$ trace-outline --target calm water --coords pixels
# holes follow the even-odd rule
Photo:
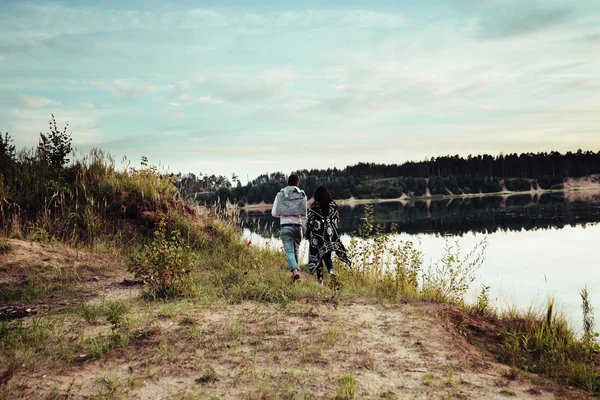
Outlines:
[[[580,290],[587,285],[595,311],[596,320],[600,325],[600,193],[578,197],[558,195],[495,197],[407,203],[374,203],[374,215],[376,222],[388,226],[393,222],[398,225],[398,239],[414,241],[424,254],[426,266],[441,259],[446,241],[458,242],[463,250],[469,250],[485,238],[489,244],[485,253],[486,260],[479,271],[467,297],[474,302],[482,284],[489,285],[493,305],[500,309],[515,306],[521,309],[533,305],[541,309],[549,296],[554,297],[558,306],[564,310],[574,328],[581,329],[581,305]],[[270,212],[245,214],[246,234],[253,242],[268,243],[274,246],[282,246],[277,238],[278,222],[271,217]],[[340,207],[344,240],[348,241],[356,231],[364,210],[364,205],[353,207]],[[304,247],[300,252],[306,256],[307,252]]]

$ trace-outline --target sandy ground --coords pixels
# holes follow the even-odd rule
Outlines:
[[[285,309],[269,305],[247,303],[232,307],[188,310],[187,314],[197,322],[195,328],[183,327],[177,323],[181,316],[165,322],[160,337],[141,344],[135,349],[119,351],[81,366],[76,366],[60,374],[48,370],[13,377],[13,382],[19,385],[19,396],[32,399],[52,392],[69,394],[70,399],[84,398],[93,394],[108,395],[119,398],[160,399],[188,396],[192,398],[243,399],[298,398],[335,399],[343,375],[356,378],[356,399],[400,398],[419,399],[503,399],[509,397],[524,399],[555,399],[552,386],[525,376],[509,380],[509,368],[496,362],[490,354],[470,344],[457,332],[452,323],[437,315],[435,306],[400,305],[391,307],[369,304],[346,304],[337,308],[307,303],[294,304]],[[109,393],[106,382],[112,382],[113,393]],[[212,379],[202,379],[213,370]]]
[[[477,335],[482,332],[493,339],[494,328],[452,306],[426,302],[386,305],[363,301],[331,302],[325,298],[309,298],[283,305],[248,302],[236,305],[204,305],[190,301],[151,304],[148,323],[153,326],[153,334],[131,341],[126,348],[116,348],[100,358],[58,369],[46,361],[17,371],[3,389],[9,389],[10,398],[36,399],[41,398],[82,399],[93,398],[145,399],[493,399],[515,398],[522,399],[587,398],[583,393],[570,388],[560,388],[546,380],[526,373],[511,374],[508,366],[498,363]],[[82,271],[83,301],[127,299],[133,304],[140,304],[139,291],[116,287],[117,275],[108,272],[111,263],[87,252],[11,239],[11,250],[0,257],[1,282],[12,279],[12,269],[39,268],[61,262],[83,271],[82,265],[94,265],[92,280]],[[344,378],[354,390],[354,397],[343,396]],[[148,314],[148,308],[133,306],[134,318]],[[90,325],[89,330],[110,332],[108,325]],[[37,317],[51,310],[41,309]]]

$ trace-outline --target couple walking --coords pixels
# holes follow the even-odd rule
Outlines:
[[[351,262],[345,248],[340,239],[339,228],[339,214],[337,206],[324,186],[320,186],[316,189],[313,197],[314,201],[307,212],[307,197],[304,191],[298,188],[299,180],[298,175],[291,175],[288,179],[288,186],[282,189],[277,195],[273,203],[272,212],[273,217],[280,218],[280,235],[285,252],[286,259],[294,281],[300,281],[300,276],[298,258],[298,248],[302,238],[302,228],[305,228],[305,236],[309,243],[309,269],[312,275],[316,270],[319,283],[323,282],[323,263],[327,267],[329,274],[334,274],[333,264],[330,253],[335,252],[340,260],[350,266]]]

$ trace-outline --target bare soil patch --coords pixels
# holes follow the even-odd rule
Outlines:
[[[482,320],[465,318],[461,310],[430,303],[420,303],[388,306],[358,302],[334,305],[311,301],[291,303],[286,307],[253,303],[230,306],[187,306],[174,316],[161,315],[159,333],[141,338],[125,349],[116,350],[100,359],[73,366],[64,371],[40,370],[15,374],[9,384],[14,395],[21,398],[42,398],[51,393],[73,399],[101,397],[145,399],[184,398],[213,399],[306,399],[348,398],[340,395],[344,380],[355,379],[354,399],[442,399],[503,399],[513,397],[521,399],[587,398],[585,394],[571,389],[560,389],[550,382],[524,373],[514,376],[508,367],[497,362],[485,348],[470,340],[464,330],[492,336],[497,328]]]
[[[96,254],[89,251],[71,248],[58,243],[43,243],[9,238],[6,243],[6,248],[0,256],[0,319],[10,314],[21,316],[32,315],[44,309],[68,306],[99,295],[104,295],[111,289],[119,289],[124,278],[128,276],[121,256],[109,254]],[[27,312],[28,309],[35,312]]]

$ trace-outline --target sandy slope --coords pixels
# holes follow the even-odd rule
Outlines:
[[[498,364],[491,355],[467,343],[463,337],[457,335],[451,325],[431,314],[435,307],[404,305],[389,307],[358,303],[344,305],[335,309],[327,305],[295,304],[284,310],[275,307],[249,303],[229,308],[194,310],[199,336],[189,335],[189,328],[165,322],[162,338],[145,343],[136,351],[123,351],[58,374],[49,371],[13,378],[26,387],[20,394],[35,397],[56,388],[64,394],[73,381],[70,393],[71,398],[83,398],[102,389],[102,378],[108,374],[119,376],[122,381],[133,379],[136,384],[115,394],[118,398],[160,399],[185,394],[196,398],[242,399],[249,398],[308,398],[335,398],[340,376],[351,374],[357,379],[356,398],[412,398],[419,399],[448,398],[471,399],[499,399],[514,396],[521,399],[552,399],[554,394],[525,379],[511,380],[507,378],[508,367]],[[203,384],[196,382],[210,366],[215,370],[218,381]],[[168,356],[159,350],[161,346],[171,349]],[[236,326],[241,326],[239,336],[233,333]]]

